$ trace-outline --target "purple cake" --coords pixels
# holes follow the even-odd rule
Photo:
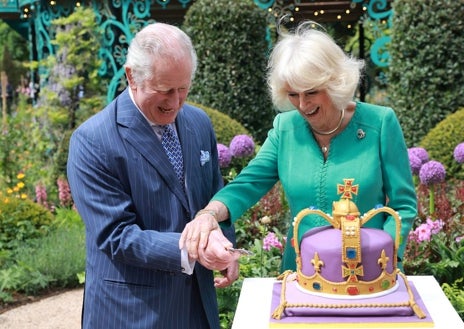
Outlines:
[[[401,220],[398,214],[391,208],[382,206],[372,209],[361,217],[356,205],[351,200],[352,193],[357,194],[358,186],[353,184],[353,179],[344,179],[344,185],[338,184],[337,189],[342,195],[341,200],[333,202],[332,216],[315,209],[303,209],[294,220],[294,237],[300,237],[299,226],[310,214],[324,217],[331,225],[313,229],[303,234],[300,243],[292,242],[295,248],[297,269],[296,273],[289,271],[285,272],[278,278],[282,280],[279,306],[274,311],[272,317],[279,320],[284,314],[288,316],[301,316],[328,315],[355,316],[392,315],[409,316],[414,314],[423,319],[425,315],[415,301],[406,277],[397,267],[397,252],[400,240]],[[381,212],[390,214],[394,218],[396,225],[395,240],[383,230],[372,228],[363,228],[363,225]]]

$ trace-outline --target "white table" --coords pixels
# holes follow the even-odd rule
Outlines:
[[[270,311],[272,295],[272,288],[276,278],[246,278],[243,283],[232,327],[232,329],[268,329],[269,325]],[[413,282],[434,322],[434,328],[439,329],[464,329],[464,324],[433,276],[409,276],[408,279]],[[392,326],[383,328],[379,327],[375,329],[388,329]],[[394,327],[397,329],[404,329],[399,327]],[[331,329],[325,326],[324,329]]]

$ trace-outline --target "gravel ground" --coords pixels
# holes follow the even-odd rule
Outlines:
[[[9,329],[80,329],[81,313],[83,294],[83,289],[75,289],[30,303],[17,307],[0,314],[0,328]]]

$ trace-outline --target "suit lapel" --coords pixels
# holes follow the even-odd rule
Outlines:
[[[177,178],[175,173],[163,148],[152,128],[137,108],[130,98],[127,88],[118,98],[116,106],[116,120],[122,137],[148,161],[159,173],[164,179],[166,184],[181,201],[184,207],[188,210],[188,205],[185,193]],[[182,149],[186,147],[181,139]],[[183,163],[187,163],[186,158]]]
[[[193,124],[185,112],[185,107],[178,114],[176,120],[176,126],[180,141],[182,146],[182,150],[184,162],[184,170],[186,174],[186,179],[187,187],[196,186],[198,177],[195,173],[198,171],[195,168],[195,161],[199,161],[199,159],[195,159],[195,153],[199,148],[195,131],[192,130]],[[188,188],[186,192],[190,200],[189,191],[193,190]]]

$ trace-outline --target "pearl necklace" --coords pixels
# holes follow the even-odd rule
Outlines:
[[[345,114],[345,109],[343,109],[341,113],[340,119],[336,127],[333,129],[329,131],[320,131],[312,127],[311,128],[312,131],[317,134],[322,135],[330,135],[334,133],[341,127]]]

